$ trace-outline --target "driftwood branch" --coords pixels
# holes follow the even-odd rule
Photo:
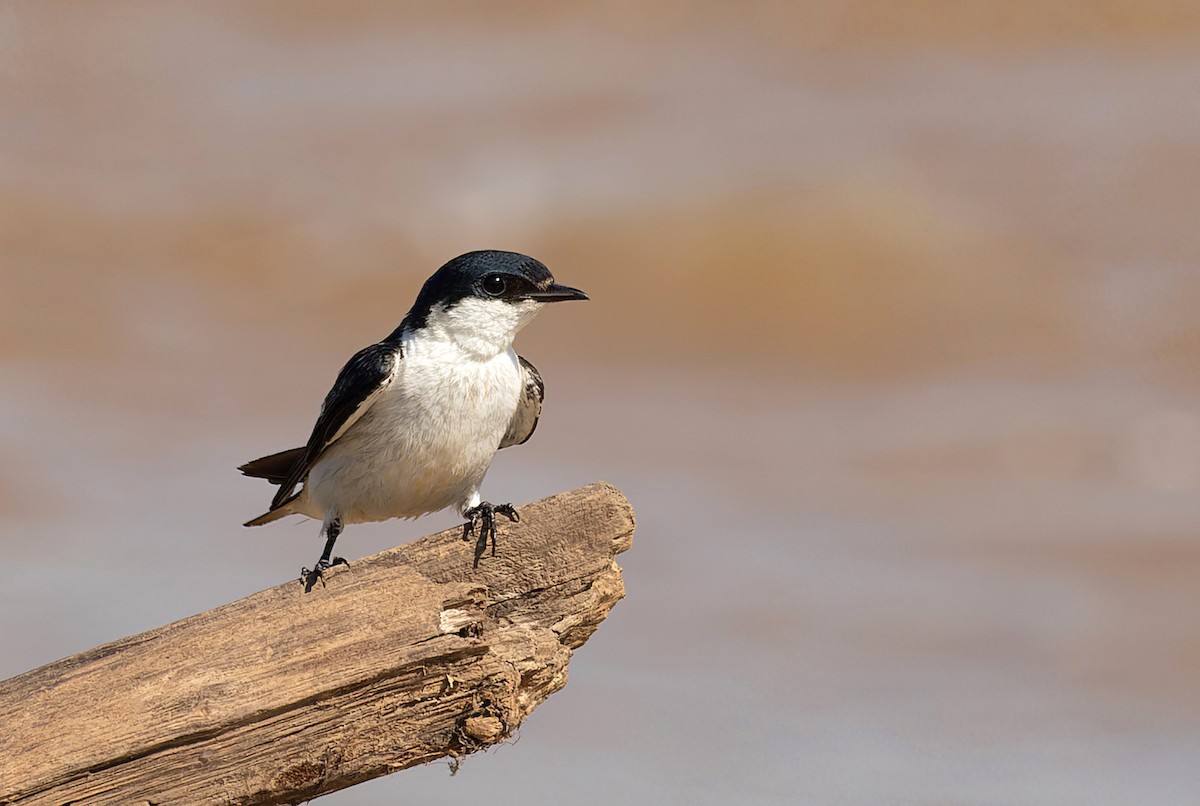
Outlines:
[[[565,684],[572,650],[584,643],[625,591],[615,555],[631,546],[634,512],[618,489],[598,482],[522,507],[520,524],[501,526],[498,555],[473,566],[474,546],[461,540],[461,530],[449,530],[330,571],[327,584],[306,595],[295,581],[154,630],[90,650],[0,683],[0,804],[271,804],[300,802],[400,769],[447,756],[457,757],[505,740],[534,708]]]

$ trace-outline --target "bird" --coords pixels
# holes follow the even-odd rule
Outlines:
[[[267,512],[243,524],[258,527],[295,513],[321,521],[325,547],[313,569],[303,568],[299,579],[308,593],[333,565],[348,564],[344,558],[331,556],[336,540],[347,524],[417,517],[453,506],[464,519],[462,539],[477,535],[476,567],[489,542],[495,556],[497,515],[519,522],[519,514],[511,503],[495,505],[481,499],[481,485],[497,450],[525,443],[536,430],[545,394],[544,382],[534,365],[514,351],[513,340],[547,303],[590,299],[583,291],[557,283],[544,263],[516,252],[481,249],[452,258],[427,279],[401,323],[387,337],[356,352],[342,368],[322,404],[306,445],[252,460],[238,467],[243,474],[279,485]]]

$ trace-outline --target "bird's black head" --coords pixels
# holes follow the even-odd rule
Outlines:
[[[491,250],[480,250],[461,255],[443,265],[424,284],[402,327],[417,329],[424,327],[431,311],[436,307],[450,309],[467,299],[492,300],[517,304],[529,301],[537,303],[589,299],[583,291],[555,283],[551,273],[540,261],[519,253]]]

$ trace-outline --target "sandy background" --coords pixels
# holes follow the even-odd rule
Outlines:
[[[511,4],[80,4],[0,2],[0,525],[6,566],[0,593],[1,677],[283,582],[321,549],[312,521],[243,530],[271,490],[233,471],[241,461],[302,442],[335,372],[354,350],[391,332],[429,272],[469,248],[508,248],[533,254],[594,301],[546,311],[517,342],[547,380],[547,406],[535,440],[496,459],[484,490],[493,500],[529,500],[602,477],[622,488],[637,507],[640,531],[624,561],[629,596],[572,662],[571,683],[528,720],[517,743],[468,759],[453,780],[441,763],[350,789],[321,803],[1125,803],[1188,804],[1200,797],[1200,268],[1200,5],[1180,2],[915,2]],[[449,514],[348,530],[338,549],[353,559],[454,523]]]

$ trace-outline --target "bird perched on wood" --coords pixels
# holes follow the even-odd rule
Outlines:
[[[558,284],[543,263],[519,253],[476,250],[443,264],[425,283],[409,313],[388,337],[359,351],[344,366],[325,399],[307,445],[250,461],[239,468],[243,473],[279,485],[268,512],[244,524],[256,527],[295,513],[323,521],[324,551],[313,569],[302,569],[301,580],[308,592],[327,569],[346,560],[330,556],[344,524],[421,516],[452,506],[465,518],[463,539],[478,531],[476,565],[489,540],[495,555],[496,515],[520,520],[512,504],[494,505],[480,499],[480,486],[497,450],[526,442],[536,429],[545,389],[537,369],[513,350],[513,338],[548,302],[589,299],[583,291]]]

